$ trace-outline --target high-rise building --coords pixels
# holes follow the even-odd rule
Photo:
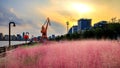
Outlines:
[[[37,39],[40,40],[41,38],[41,36],[38,36]]]
[[[82,19],[78,20],[78,31],[82,30],[80,31],[85,30],[92,28],[91,27],[91,19]]]
[[[49,35],[49,39],[52,39],[51,35],[50,37]]]
[[[21,35],[19,34],[17,34],[17,40],[19,41],[23,40]]]
[[[0,33],[0,40],[3,40],[3,33]]]
[[[16,41],[17,37],[15,35],[11,35],[11,39],[12,41]]]
[[[54,34],[51,36],[53,40],[54,38],[55,40],[55,35]]]
[[[74,33],[78,31],[78,26],[72,26],[68,32],[68,34],[70,34]]]
[[[9,35],[5,35],[4,38],[5,41],[8,41],[9,39]]]

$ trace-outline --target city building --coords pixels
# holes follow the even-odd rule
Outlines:
[[[72,26],[68,32],[68,34],[72,34],[78,31],[78,26]]]
[[[5,35],[4,38],[5,41],[8,41],[9,39],[9,35]]]
[[[72,27],[71,27],[68,32],[68,34],[72,34]]]
[[[11,35],[11,39],[12,41],[16,41],[17,37],[15,35]]]
[[[22,36],[19,34],[17,34],[17,40],[19,41],[23,40]]]
[[[11,35],[10,37],[12,41],[16,41],[16,36],[15,35]],[[9,35],[5,35],[4,38],[5,41],[8,41],[9,39]]]
[[[93,20],[89,19],[79,19],[78,22],[78,31],[87,30],[91,28],[91,21]]]
[[[3,40],[3,33],[0,33],[0,41]]]
[[[51,40],[53,38],[50,36],[47,38]]]
[[[53,39],[55,39],[55,35],[54,34],[50,36],[49,35],[49,39],[55,40]]]
[[[40,40],[41,38],[41,36],[38,36],[37,39]]]
[[[53,39],[55,39],[55,35],[54,34],[50,37]]]
[[[101,21],[99,22],[95,24],[94,23],[94,28],[99,27],[105,27],[107,23],[107,21]]]

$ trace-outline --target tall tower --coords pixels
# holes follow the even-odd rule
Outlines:
[[[67,28],[67,34],[68,32],[69,26],[69,22],[68,21],[66,22]]]

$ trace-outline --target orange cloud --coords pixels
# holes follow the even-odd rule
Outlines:
[[[64,26],[66,26],[66,22],[69,21],[70,23],[70,27],[77,24],[77,20],[81,18],[91,18],[92,20],[92,25],[97,22],[101,20],[109,20],[112,16],[113,18],[115,14],[115,16],[119,13],[113,10],[109,11],[111,10],[108,10],[112,8],[108,5],[105,5],[101,6],[103,5],[98,5],[92,1],[93,2],[89,1],[87,2],[83,0],[79,1],[81,0],[50,0],[50,4],[48,7],[48,5],[43,7],[37,8],[36,12],[42,14],[46,17],[50,17],[50,19],[54,21],[63,25]],[[83,13],[83,8],[84,10],[86,13]],[[89,10],[91,12],[88,12],[88,8]],[[72,6],[73,4],[73,8]]]

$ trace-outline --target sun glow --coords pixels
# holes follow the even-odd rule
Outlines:
[[[71,6],[75,11],[82,13],[88,13],[92,11],[93,10],[89,5],[78,3],[72,3]]]

